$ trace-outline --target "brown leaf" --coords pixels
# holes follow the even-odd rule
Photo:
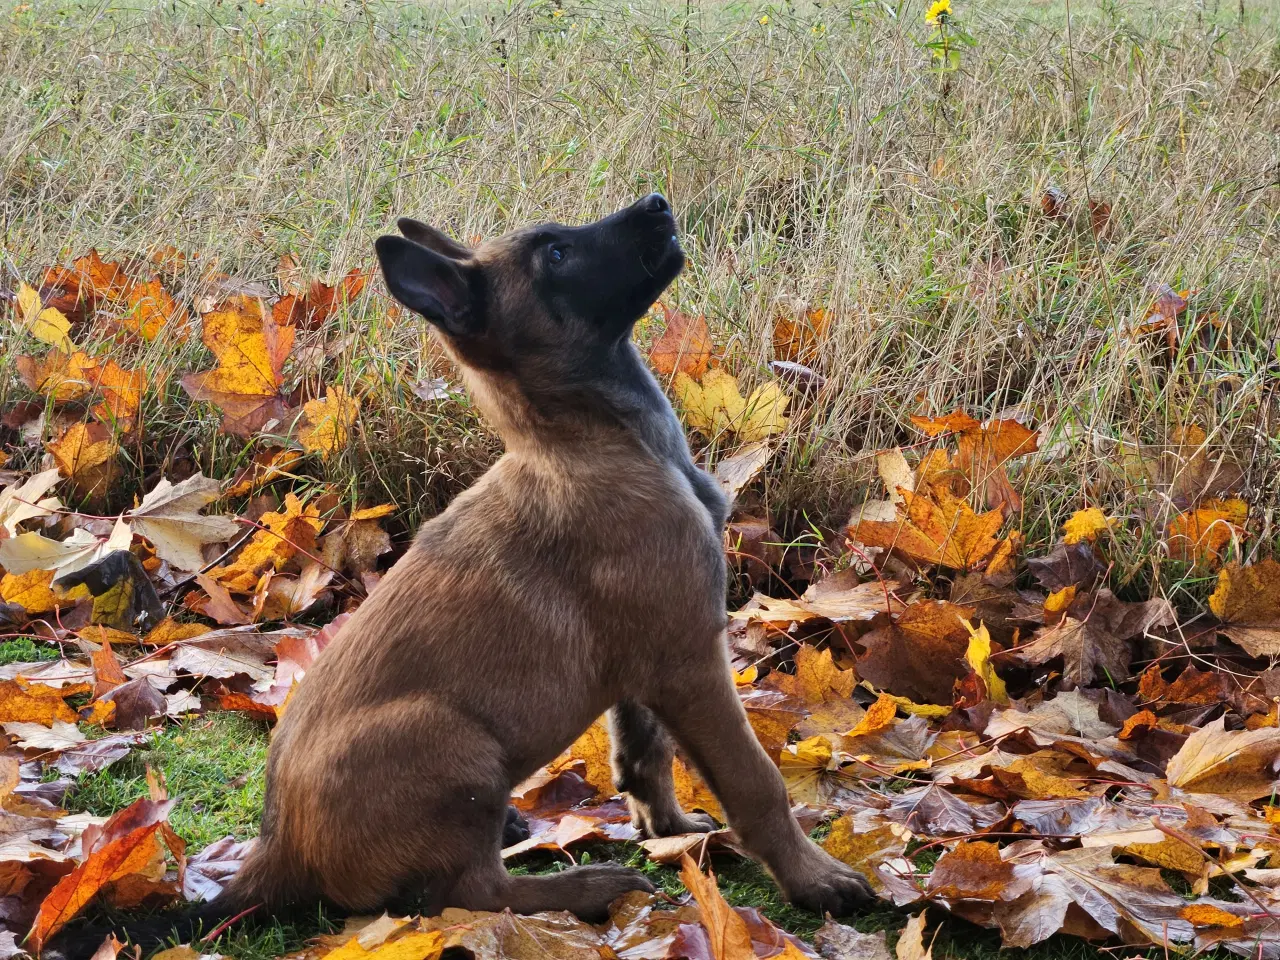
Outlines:
[[[1217,588],[1209,599],[1209,607],[1223,624],[1218,630],[1254,657],[1272,657],[1280,655],[1280,562],[1267,558],[1251,566],[1231,563],[1219,571]]]
[[[1268,770],[1280,753],[1280,728],[1226,731],[1222,717],[1191,734],[1178,753],[1169,761],[1166,774],[1170,785],[1192,792],[1214,794],[1247,802],[1269,795],[1275,786]]]
[[[825,619],[835,622],[870,620],[879,614],[902,609],[903,605],[893,595],[902,585],[895,581],[871,581],[860,584],[855,570],[848,569],[811,585],[798,600],[772,598],[756,593],[753,605],[729,614],[734,619],[770,624],[776,627],[818,619]]]
[[[1038,434],[1012,419],[990,421],[985,426],[960,409],[942,418],[912,417],[912,422],[929,436],[952,435],[957,443],[957,452],[950,466],[961,473],[972,487],[983,491],[983,499],[989,509],[1004,508],[1009,512],[1021,510],[1021,500],[1012,487],[1004,468],[1009,460],[1034,452],[1038,449]]]
[[[714,349],[706,319],[700,315],[693,317],[659,304],[665,316],[666,326],[662,334],[652,345],[649,355],[649,364],[658,375],[670,378],[679,372],[699,381],[711,365]]]
[[[813,365],[818,358],[820,348],[827,334],[832,317],[826,309],[818,307],[807,311],[802,319],[795,320],[788,316],[779,316],[775,321],[772,338],[774,355],[777,360]]]
[[[867,652],[857,660],[858,674],[879,689],[919,702],[939,704],[950,703],[953,683],[968,673],[965,656],[969,643],[969,633],[960,619],[973,619],[976,609],[941,601],[920,601],[909,606],[894,618],[891,624],[872,631],[858,640]]]
[[[1128,678],[1131,652],[1128,642],[1096,627],[1092,623],[1068,617],[1055,625],[1039,630],[1032,641],[1014,648],[1011,655],[1026,664],[1041,664],[1060,655],[1063,659],[1065,677],[1082,686],[1091,684],[1096,676],[1110,683],[1119,683]]]
[[[926,948],[923,939],[925,916],[924,912],[910,918],[901,933],[895,948],[895,953],[897,960],[931,960],[931,948]]]
[[[366,273],[353,268],[339,283],[331,286],[317,280],[313,280],[304,296],[291,291],[274,304],[272,311],[275,322],[282,326],[288,325],[305,330],[314,330],[321,326],[342,304],[354,302],[363,290],[368,278]]]

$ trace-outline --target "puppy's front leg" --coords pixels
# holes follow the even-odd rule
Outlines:
[[[609,721],[614,781],[618,790],[627,794],[633,825],[649,838],[715,830],[717,825],[713,818],[702,814],[685,814],[675,798],[672,775],[673,746],[667,732],[653,712],[633,701],[621,701],[609,711]]]
[[[715,793],[744,846],[766,866],[790,902],[818,912],[844,916],[875,895],[864,877],[833,858],[807,838],[792,814],[781,774],[754,736],[734,686],[722,643],[699,669],[685,670],[654,707]]]

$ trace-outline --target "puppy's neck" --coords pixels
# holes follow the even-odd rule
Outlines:
[[[670,405],[647,370],[633,345],[624,339],[587,366],[575,369],[521,369],[518,363],[508,367],[475,367],[462,361],[463,376],[475,403],[498,433],[509,452],[569,457],[591,449],[634,447],[637,454],[665,455],[654,448],[653,434],[671,419]]]

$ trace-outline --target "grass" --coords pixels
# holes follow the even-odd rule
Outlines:
[[[111,258],[169,243],[201,256],[178,283],[194,293],[208,264],[242,279],[271,281],[282,253],[330,280],[371,262],[371,240],[403,213],[427,219],[466,239],[544,217],[573,222],[600,216],[652,188],[666,192],[678,211],[691,265],[669,295],[682,310],[705,314],[728,365],[748,387],[768,377],[775,317],[821,303],[837,318],[814,363],[828,384],[794,415],[758,501],[784,538],[829,534],[867,494],[875,449],[919,441],[908,416],[963,406],[978,415],[1012,411],[1050,427],[1049,452],[1027,460],[1015,480],[1026,501],[1017,526],[1033,551],[1052,540],[1066,515],[1087,503],[1141,522],[1115,545],[1115,581],[1131,594],[1199,604],[1209,583],[1169,560],[1161,531],[1178,505],[1116,456],[1121,443],[1165,444],[1179,428],[1203,427],[1208,454],[1230,453],[1246,467],[1240,490],[1260,518],[1243,550],[1251,558],[1275,549],[1274,505],[1280,500],[1280,265],[1279,42],[1274,4],[1194,1],[1071,3],[1024,3],[955,1],[955,13],[974,40],[948,78],[932,70],[922,3],[617,3],[570,0],[446,5],[0,2],[0,288],[94,246]],[[384,299],[362,299],[298,344],[331,346],[323,361],[289,366],[290,387],[340,383],[364,397],[359,427],[341,458],[306,470],[350,502],[397,502],[404,535],[480,474],[501,448],[464,399],[427,403],[411,391],[419,380],[449,375],[414,324],[389,318]],[[83,781],[70,804],[106,814],[144,792],[144,763],[161,767],[179,804],[172,821],[195,849],[225,834],[252,835],[261,801],[265,730],[233,716],[163,729],[148,750]],[[141,431],[124,445],[129,470],[101,511],[125,506],[146,479],[186,462],[225,478],[257,448],[217,433],[218,411],[188,400],[170,373],[210,365],[195,337],[183,345],[127,347],[114,357],[151,375]],[[724,866],[725,894],[804,934],[815,919],[788,909],[753,865]],[[1160,335],[1132,335],[1160,283],[1197,290],[1174,348]],[[324,927],[316,923],[238,932],[221,949],[237,958],[275,957]],[[996,951],[994,935],[948,919],[935,955],[984,958]],[[31,395],[14,376],[14,357],[41,346],[14,336],[0,361],[0,411]],[[34,467],[42,451],[6,431],[11,468]],[[1092,948],[1056,938],[1031,953],[1039,957],[1081,957]],[[1045,218],[1039,198],[1052,186],[1070,198],[1065,220]],[[0,645],[0,661],[35,659],[42,649],[18,639]],[[1100,236],[1089,227],[1088,201],[1111,204],[1111,221]],[[862,917],[858,926],[898,928],[902,918],[891,910]],[[732,449],[716,437],[697,440],[708,464]],[[86,331],[77,342],[94,351],[110,349],[103,336]],[[645,867],[675,890],[670,870]]]

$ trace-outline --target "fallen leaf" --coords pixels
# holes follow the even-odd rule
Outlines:
[[[219,363],[211,372],[186,374],[180,382],[193,399],[213,402],[223,411],[222,430],[247,438],[270,421],[284,416],[285,406],[279,391],[283,383],[283,366],[292,349],[295,332],[292,326],[279,324],[264,308],[260,300],[247,297],[234,297],[202,316],[202,339]]]
[[[56,403],[65,403],[81,399],[89,394],[98,381],[99,362],[80,349],[69,353],[59,349],[51,349],[40,361],[31,356],[16,356],[15,365],[25,384],[33,391],[45,395]]]
[[[103,395],[103,402],[93,408],[93,414],[105,423],[113,423],[126,432],[130,430],[138,412],[142,396],[147,386],[147,379],[142,369],[128,370],[121,367],[113,360],[109,360],[98,371],[96,385]]]
[[[895,953],[897,960],[931,960],[931,948],[926,948],[923,940],[925,916],[923,912],[910,918],[901,933],[895,948]]]
[[[1230,562],[1219,571],[1217,587],[1209,599],[1209,607],[1222,623],[1218,630],[1254,657],[1272,657],[1280,655],[1280,563],[1269,557],[1251,566]]]
[[[1179,515],[1170,521],[1168,529],[1169,552],[1170,558],[1191,562],[1199,567],[1214,568],[1222,563],[1226,549],[1233,543],[1238,543],[1245,536],[1244,525],[1248,515],[1248,505],[1237,497],[1226,500],[1208,500],[1199,508]]]
[[[899,696],[927,703],[950,703],[953,684],[967,672],[965,657],[969,644],[969,633],[961,621],[973,618],[976,609],[941,601],[921,601],[912,604],[893,618],[891,623],[863,635],[857,642],[867,651],[857,661],[858,674],[877,688]]]
[[[706,319],[701,315],[691,316],[659,304],[665,316],[666,325],[662,334],[653,344],[649,353],[649,364],[659,376],[670,377],[682,373],[695,379],[701,379],[707,372],[713,356],[714,349]]]
[[[307,451],[320,453],[323,458],[327,459],[341,452],[348,444],[350,433],[360,409],[359,400],[349,395],[342,387],[332,386],[327,388],[326,398],[322,400],[311,400],[304,404],[305,424],[299,429],[298,440]]]
[[[1096,677],[1113,684],[1128,679],[1131,652],[1127,641],[1097,628],[1090,622],[1065,617],[1061,621],[1038,632],[1033,640],[1014,648],[1011,655],[1027,664],[1040,664],[1060,655],[1064,663],[1064,676],[1082,686],[1092,683]]]
[[[1249,802],[1270,794],[1275,786],[1268,770],[1280,752],[1280,728],[1265,728],[1254,730],[1225,730],[1222,717],[1191,734],[1180,750],[1168,763],[1166,774],[1169,784],[1191,792],[1213,794]]]
[[[293,493],[286,494],[283,512],[269,512],[260,517],[258,530],[230,565],[212,569],[208,573],[209,578],[219,582],[227,589],[246,594],[254,591],[262,573],[269,569],[280,571],[297,555],[314,556],[317,550],[316,538],[323,525],[316,507],[305,503]]]
[[[19,285],[11,321],[13,328],[20,332],[24,332],[67,353],[71,353],[72,345],[69,337],[70,322],[59,309],[43,306],[39,292],[25,283]]]
[[[1099,509],[1095,507],[1076,511],[1065,523],[1063,527],[1064,540],[1065,544],[1077,544],[1083,542],[1094,542],[1102,535],[1110,531],[1118,522],[1113,518],[1109,518]]]
[[[672,388],[685,411],[688,424],[712,440],[732,432],[743,443],[762,441],[785,430],[788,420],[783,414],[790,400],[777,384],[771,382],[760,385],[744,400],[735,377],[719,368],[708,370],[700,384],[683,372],[677,372]]]
[[[963,571],[977,568],[991,561],[1002,545],[995,535],[1003,523],[1003,511],[996,509],[980,515],[973,512],[965,501],[935,486],[930,496],[914,493],[904,493],[904,504],[899,507],[900,521],[863,520],[849,527],[847,532],[851,538],[869,546],[882,548],[917,564],[937,565]]]
[[[73,482],[85,497],[105,494],[119,470],[116,458],[119,448],[107,427],[100,423],[72,423],[55,439],[44,444],[62,475]]]
[[[703,875],[691,858],[686,855],[682,858],[681,879],[700,907],[700,922],[708,935],[713,960],[755,960],[755,954],[749,930],[742,918],[731,909],[720,893],[713,872]]]
[[[981,623],[976,630],[965,620],[964,625],[969,632],[970,638],[965,657],[974,674],[982,680],[989,699],[998,704],[1007,704],[1009,700],[1005,684],[995,671],[990,662],[992,651],[992,641],[985,625]]]
[[[158,556],[184,572],[204,567],[203,547],[207,544],[225,542],[235,537],[242,528],[232,517],[202,515],[200,511],[220,497],[220,485],[215,481],[197,473],[175,485],[163,476],[137,507],[125,514],[125,518],[135,533],[150,540]]]
[[[779,360],[797,362],[811,365],[817,360],[820,347],[827,334],[831,321],[831,315],[826,309],[818,307],[807,310],[801,319],[795,320],[788,316],[780,316],[775,320],[772,338],[774,357]]]
[[[994,420],[984,424],[974,419],[960,409],[942,418],[912,417],[912,423],[931,437],[947,435],[955,438],[957,452],[950,466],[961,473],[974,489],[983,490],[983,499],[989,508],[1007,508],[1011,513],[1021,509],[1021,499],[1014,490],[1005,471],[1005,464],[1010,460],[1038,450],[1038,434],[1013,419]]]

